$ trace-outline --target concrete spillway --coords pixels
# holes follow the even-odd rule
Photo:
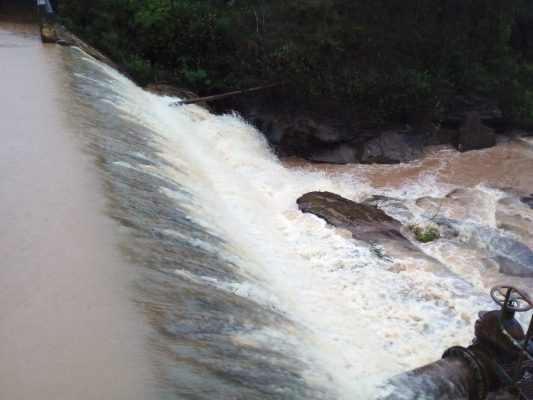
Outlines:
[[[63,49],[52,45],[42,46],[38,26],[0,22],[0,317],[0,398],[12,400],[35,399],[149,399],[151,376],[142,338],[146,331],[139,322],[140,317],[129,301],[130,273],[118,255],[116,228],[104,214],[105,203],[93,166],[76,137],[64,107],[68,100],[64,95],[61,64],[56,61]]]

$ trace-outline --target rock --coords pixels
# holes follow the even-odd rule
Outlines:
[[[487,249],[494,259],[500,266],[500,272],[507,275],[526,277],[533,277],[533,251],[525,244],[514,239],[501,235],[495,236],[489,242]]]
[[[155,84],[148,84],[144,89],[150,92],[162,96],[177,97],[181,99],[195,99],[200,97],[199,95],[193,92],[186,89],[180,88],[175,87],[171,85],[153,83]],[[204,108],[211,111],[211,109],[206,102],[199,102],[195,104]]]
[[[453,241],[457,241],[471,249],[481,252],[498,264],[501,273],[523,277],[533,277],[533,212],[519,199],[524,193],[515,189],[500,189],[509,195],[496,199],[485,190],[477,188],[459,188],[451,192],[442,198],[423,197],[416,200],[416,205],[426,210],[427,216],[438,226],[442,237]]]
[[[466,220],[482,224],[483,223],[494,219],[493,212],[493,203],[490,197],[484,191],[473,188],[460,188],[452,191],[442,198],[423,197],[416,200],[416,205],[424,209],[427,217],[443,217],[455,220]]]
[[[354,137],[354,132],[342,124],[331,121],[325,121],[321,123],[316,122],[313,118],[304,116],[299,117],[291,118],[287,117],[279,123],[282,132],[282,136],[279,142],[279,147],[283,155],[292,155],[301,156],[309,159],[311,154],[317,154],[316,158],[328,158],[328,162],[344,163],[342,157],[346,157],[341,153],[341,160],[337,159],[333,153],[337,152],[339,144],[350,141]],[[328,156],[324,155],[329,151],[332,153]]]
[[[531,209],[533,209],[533,195],[528,195],[530,196],[523,196],[520,198],[521,202],[528,206]]]
[[[512,189],[505,190],[509,195],[496,200],[484,190],[475,188],[458,188],[442,198],[423,197],[417,200],[416,205],[425,209],[439,227],[442,236],[453,240],[457,240],[470,248],[484,253],[499,265],[501,273],[511,275],[533,277],[533,212],[518,199],[523,192]]]
[[[514,196],[500,198],[496,205],[496,212],[495,214],[497,227],[508,232],[512,232],[515,237],[525,244],[533,248],[533,210],[524,202],[521,199]]]
[[[259,130],[264,134],[269,143],[281,157],[293,156],[302,157],[310,161],[342,164],[358,162],[357,155],[358,150],[357,143],[353,143],[354,132],[347,128],[345,124],[339,122],[329,121],[318,123],[313,118],[304,116],[293,117],[270,114],[251,113],[244,116]]]
[[[402,224],[379,209],[370,205],[353,202],[336,194],[328,192],[310,192],[300,197],[297,202],[302,212],[311,213],[325,220],[333,226],[346,229],[351,233],[353,238],[382,247],[387,258],[392,257],[395,261],[404,260],[411,264],[415,259],[418,266],[423,265],[425,270],[440,276],[449,276],[450,272],[437,260],[425,254],[407,238],[414,240],[412,232],[406,228],[402,228]]]
[[[359,156],[360,162],[368,164],[372,163],[389,164],[411,161],[419,158],[423,156],[423,150],[421,142],[414,137],[407,134],[400,134],[393,131],[385,131],[375,138],[365,142],[361,148]]]
[[[307,158],[311,161],[317,162],[341,164],[356,163],[359,161],[358,156],[358,146],[351,143],[337,143],[339,144],[325,145],[318,148],[314,148],[310,150],[310,153]]]
[[[497,262],[500,267],[499,272],[505,275],[513,276],[526,277],[533,277],[533,266],[526,266],[513,261],[503,256],[497,256],[492,259]]]
[[[500,272],[507,275],[513,275],[525,277],[533,277],[533,253],[530,247],[526,244],[512,237],[506,231],[477,223],[453,219],[442,216],[437,216],[434,221],[439,227],[441,233],[447,229],[451,232],[456,232],[455,235],[444,234],[443,236],[455,241],[456,240],[471,249],[476,250],[485,254],[500,265]]]
[[[504,192],[512,197],[519,199],[520,202],[531,209],[533,209],[533,193],[515,188],[509,187],[497,187],[497,189],[502,190],[500,191]]]
[[[450,97],[448,112],[438,121],[440,125],[449,128],[453,128],[457,129],[463,122],[469,113],[475,112],[479,115],[482,123],[501,132],[505,125],[502,111],[499,106],[497,99],[473,93],[465,95],[456,95]]]
[[[159,84],[155,83],[153,84],[149,84],[144,88],[149,92],[163,96],[178,97],[184,99],[194,99],[199,97],[197,94],[191,91],[184,89],[165,84]]]
[[[457,149],[462,152],[472,150],[493,147],[496,143],[496,136],[494,130],[484,125],[483,124],[479,116],[476,112],[473,112],[468,114],[465,121],[459,130],[459,136],[457,145]]]
[[[369,242],[397,241],[407,248],[413,249],[415,248],[400,232],[402,225],[400,222],[392,218],[377,208],[367,204],[357,203],[330,192],[310,192],[297,199],[297,203],[301,211],[313,214],[325,220],[332,225],[349,230],[354,238]]]
[[[385,212],[389,215],[394,215],[396,219],[403,223],[407,223],[410,221],[414,220],[414,215],[409,209],[401,200],[381,195],[374,195],[364,200],[362,203],[377,207]]]
[[[339,129],[335,129],[334,125],[331,124],[319,123],[308,117],[302,117],[295,120],[292,128],[295,135],[311,138],[317,142],[329,144],[334,143],[338,143],[342,141],[350,139],[351,135],[347,132]]]
[[[275,147],[278,146],[281,140],[283,133],[280,122],[275,116],[269,115],[257,115],[249,117],[249,118],[254,126],[264,135],[269,143]]]

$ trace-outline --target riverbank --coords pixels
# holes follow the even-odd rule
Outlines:
[[[533,130],[533,97],[532,88],[533,54],[529,45],[533,36],[532,4],[526,0],[486,5],[445,3],[436,8],[433,1],[411,3],[318,1],[312,5],[296,2],[270,2],[263,4],[251,1],[198,2],[186,0],[162,1],[157,8],[141,1],[95,2],[81,8],[76,1],[65,0],[59,5],[57,19],[88,43],[106,53],[143,87],[149,84],[175,85],[205,96],[270,84],[282,84],[265,92],[209,103],[216,112],[236,111],[259,128],[279,156],[299,156],[315,162],[346,163],[385,163],[406,162],[418,157],[422,146],[452,142],[461,151],[495,145],[494,134]],[[469,113],[477,115],[466,120]]]
[[[106,203],[95,168],[83,150],[82,133],[74,129],[67,113],[69,101],[65,97],[63,74],[58,59],[64,49],[54,45],[41,45],[37,26],[2,22],[0,26],[0,54],[1,76],[0,117],[2,121],[0,155],[0,196],[1,200],[0,215],[0,352],[0,398],[13,400],[24,399],[152,399],[153,377],[149,356],[145,349],[144,336],[149,332],[133,303],[132,268],[123,261],[118,250],[120,237],[116,226],[105,214]]]

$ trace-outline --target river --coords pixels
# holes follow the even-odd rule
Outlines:
[[[8,254],[1,262],[2,307],[0,315],[0,394],[9,399],[29,398],[27,393],[43,393],[39,398],[337,399],[372,399],[383,379],[439,358],[447,346],[470,343],[477,311],[491,307],[487,290],[503,279],[533,288],[531,279],[503,277],[488,253],[465,245],[481,225],[487,234],[500,234],[495,215],[507,188],[532,192],[533,144],[524,138],[504,141],[494,148],[462,154],[445,147],[431,148],[423,160],[397,166],[360,165],[346,166],[311,165],[298,160],[277,160],[261,134],[237,115],[216,116],[195,105],[169,107],[170,99],[145,92],[125,77],[74,48],[39,45],[33,32],[3,25],[0,34],[2,78],[2,138],[2,251]],[[430,207],[433,200],[459,188],[466,188],[472,204],[448,212],[463,212],[462,241],[444,238],[418,247],[434,261],[387,253],[297,209],[296,198],[309,191],[327,190],[359,202],[375,194],[399,198],[411,215],[386,206],[384,210],[405,223],[410,218],[426,221],[442,211]],[[524,224],[526,231],[533,220],[532,210],[512,203]],[[73,392],[94,389],[84,396],[58,394],[59,376]],[[54,293],[41,299],[40,290]]]

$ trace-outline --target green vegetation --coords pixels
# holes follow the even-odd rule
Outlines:
[[[508,121],[514,125],[533,126],[533,0],[165,0],[60,0],[59,18],[65,25],[90,43],[106,52],[142,84],[151,81],[165,82],[208,94],[274,82],[289,82],[292,90],[286,92],[298,103],[308,107],[349,109],[360,120],[372,125],[405,122],[431,121],[445,111],[450,94],[474,91],[496,95],[500,100]]]
[[[430,224],[423,226],[415,224],[408,224],[407,226],[414,234],[417,240],[423,243],[427,243],[437,239],[440,237],[439,231],[437,226]]]

